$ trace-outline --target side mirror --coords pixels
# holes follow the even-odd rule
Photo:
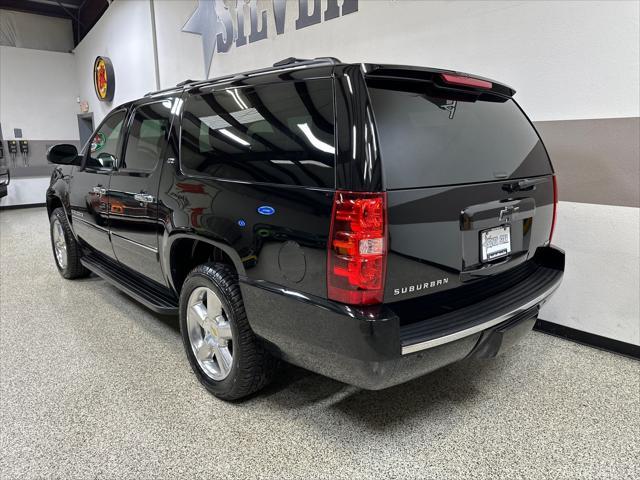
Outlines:
[[[100,165],[101,168],[107,169],[111,169],[115,168],[116,162],[116,160],[114,156],[108,153],[102,153],[98,155],[97,160]]]
[[[81,161],[81,158],[78,154],[76,146],[69,144],[58,144],[50,148],[47,153],[47,159],[50,163],[62,165],[80,165]]]

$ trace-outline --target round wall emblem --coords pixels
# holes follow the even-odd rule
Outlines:
[[[96,94],[99,100],[104,101],[112,101],[114,96],[115,88],[115,77],[112,63],[108,57],[103,57],[99,56],[95,59],[93,72],[94,84]]]

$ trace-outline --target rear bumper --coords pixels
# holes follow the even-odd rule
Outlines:
[[[285,360],[313,371],[362,388],[374,390],[385,388],[405,382],[467,357],[479,358],[496,356],[506,346],[515,342],[532,328],[540,307],[554,292],[561,283],[564,270],[564,253],[560,250],[550,247],[540,249],[534,260],[538,265],[534,272],[518,283],[490,297],[450,312],[404,325],[401,318],[393,309],[393,304],[364,308],[354,308],[297,292],[292,292],[274,285],[241,278],[241,287],[250,324],[258,336],[264,339],[274,352]]]

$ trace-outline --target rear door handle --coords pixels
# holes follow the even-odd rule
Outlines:
[[[511,183],[507,183],[503,185],[502,189],[510,193],[518,191],[523,191],[534,190],[536,185],[547,182],[549,180],[546,178],[535,178],[531,179],[526,179]]]
[[[149,194],[140,193],[134,195],[134,199],[142,203],[153,203],[155,199],[154,198],[153,196]]]

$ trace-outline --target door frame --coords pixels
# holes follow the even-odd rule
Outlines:
[[[95,128],[94,117],[93,112],[83,113],[77,114],[77,118],[79,131],[79,135],[81,150],[85,146],[88,141],[92,139],[93,132],[95,132]],[[86,120],[90,120],[91,126],[89,137],[83,141],[82,136],[81,122],[88,121]]]

